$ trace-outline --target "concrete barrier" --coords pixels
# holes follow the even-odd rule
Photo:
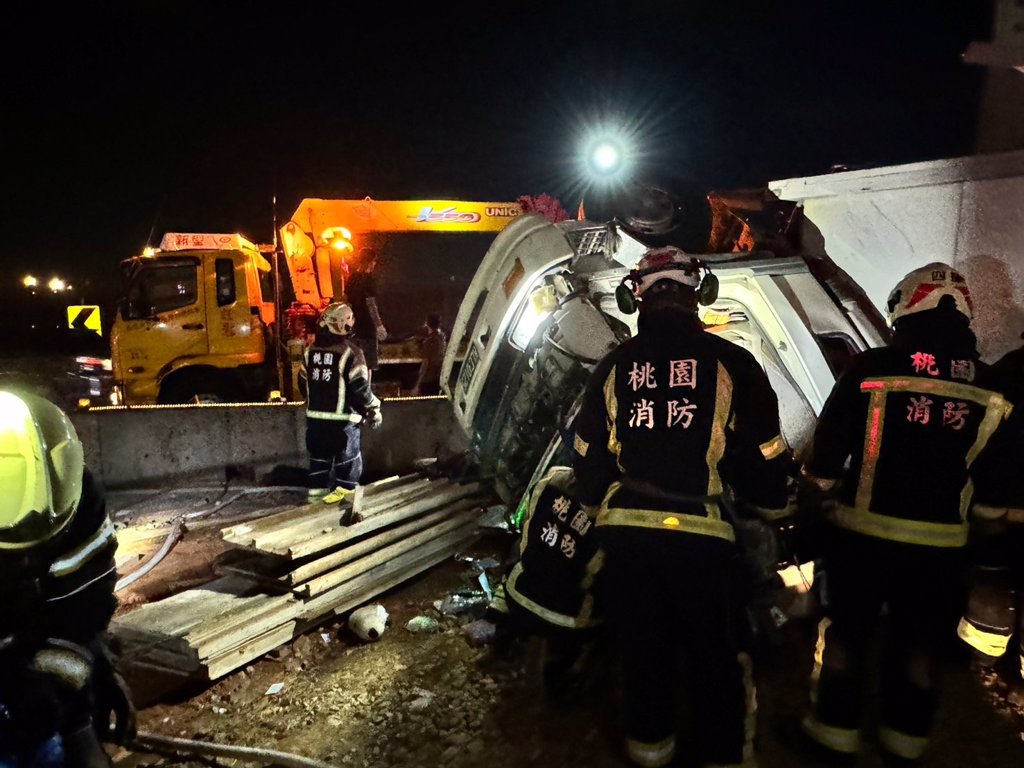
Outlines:
[[[161,487],[202,480],[222,481],[231,474],[250,476],[260,482],[277,470],[277,475],[300,479],[309,462],[305,446],[305,409],[303,404],[236,404],[230,405],[166,406],[123,409],[98,409],[70,414],[84,444],[87,464],[108,488]],[[382,425],[378,430],[363,430],[364,480],[412,471],[414,459],[462,453],[468,444],[455,420],[450,401],[441,397],[384,400]]]

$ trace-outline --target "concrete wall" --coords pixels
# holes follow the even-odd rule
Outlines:
[[[191,406],[96,410],[70,414],[85,447],[87,464],[108,488],[161,487],[197,480],[224,481],[228,469],[263,480],[273,471],[293,482],[307,466],[308,458],[305,449],[305,411],[303,405]],[[364,480],[411,471],[414,459],[462,452],[467,444],[455,420],[450,402],[443,398],[384,400],[382,426],[377,430],[363,430]]]
[[[974,326],[983,358],[991,361],[1019,346],[1024,324],[1024,177],[1024,151],[854,171],[770,183],[770,188],[782,199],[801,203],[805,216],[804,249],[814,256],[815,244],[858,283],[883,314],[889,292],[906,273],[929,262],[942,261],[961,269],[971,287],[975,310]]]

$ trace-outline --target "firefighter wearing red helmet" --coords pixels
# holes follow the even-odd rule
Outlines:
[[[989,368],[980,361],[971,325],[973,306],[968,284],[958,271],[945,263],[932,263],[906,274],[887,299],[892,342],[855,356],[827,399],[801,472],[800,513],[824,520],[819,539],[827,581],[828,606],[820,623],[812,673],[809,710],[802,722],[804,732],[832,753],[853,754],[861,749],[861,693],[869,644],[886,620],[878,742],[884,752],[903,760],[916,760],[925,752],[935,715],[943,649],[948,648],[962,607],[965,548],[968,542],[973,463],[1012,409],[1006,399],[991,387]]]
[[[764,371],[747,350],[704,330],[697,313],[698,303],[711,304],[717,295],[717,281],[699,261],[672,246],[649,249],[616,293],[620,308],[627,312],[639,305],[638,332],[599,362],[590,377],[574,427],[574,466],[580,502],[596,517],[597,538],[605,554],[604,571],[608,619],[617,636],[623,664],[628,758],[637,766],[668,766],[676,751],[675,695],[677,663],[687,663],[699,758],[703,765],[753,765],[754,693],[742,599],[742,566],[729,513],[734,497],[744,501],[747,509],[775,521],[787,516],[787,445],[781,433],[777,398]]]
[[[369,379],[370,375],[362,349],[352,339],[355,317],[351,306],[344,302],[334,302],[322,311],[313,343],[305,350],[304,357],[307,387],[306,426],[306,445],[310,458],[309,485],[308,493],[310,501],[320,500],[326,503],[338,503],[353,496],[362,474],[361,424],[365,419],[373,429],[379,427],[382,421],[380,400],[372,393]]]
[[[134,712],[107,638],[107,627],[116,607],[114,554],[117,544],[113,525],[107,515],[103,490],[85,466],[82,445],[68,417],[56,405],[35,395],[0,390],[0,596],[4,609],[0,615],[0,764],[40,764],[56,759],[69,767],[100,768],[111,765],[101,740],[123,741],[134,732]],[[111,730],[111,714],[116,715],[116,726]]]

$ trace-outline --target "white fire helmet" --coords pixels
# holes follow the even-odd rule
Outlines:
[[[640,297],[657,282],[664,280],[672,280],[695,290],[700,286],[702,278],[697,261],[676,246],[665,246],[648,250],[638,263],[632,274],[634,286],[633,291],[635,296]]]
[[[349,304],[344,302],[334,302],[324,309],[320,318],[320,324],[333,334],[340,336],[347,336],[352,332],[355,322],[354,312]]]
[[[927,311],[937,308],[943,297],[948,296],[955,302],[956,309],[970,321],[973,317],[973,303],[969,288],[965,279],[956,269],[945,263],[934,262],[909,272],[890,292],[887,302],[888,320],[890,328],[901,318],[911,314]]]
[[[61,409],[45,399],[32,395],[0,390],[0,550],[26,549],[50,539],[67,526],[77,510],[82,490],[84,463],[83,447],[71,422]]]

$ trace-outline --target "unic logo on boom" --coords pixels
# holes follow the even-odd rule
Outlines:
[[[518,215],[522,212],[518,205],[505,205],[503,206],[487,206],[485,210],[488,216],[501,217],[513,217]]]
[[[432,206],[425,206],[414,219],[418,222],[435,223],[475,223],[480,221],[482,217],[478,212],[460,212],[454,206],[439,211],[435,211]]]

